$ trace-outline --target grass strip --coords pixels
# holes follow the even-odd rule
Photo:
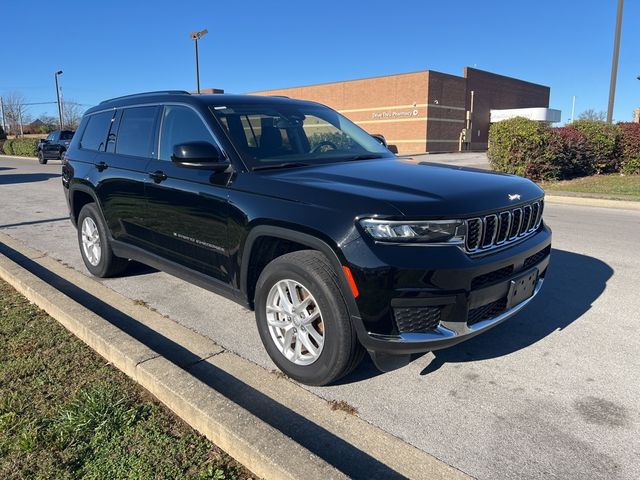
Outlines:
[[[192,479],[241,480],[253,478],[249,472],[218,448],[183,422],[141,387],[109,364],[45,313],[29,302],[5,282],[0,280],[0,478],[5,479],[171,479]]]

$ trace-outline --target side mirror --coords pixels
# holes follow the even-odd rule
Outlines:
[[[173,153],[171,157],[172,162],[184,167],[197,168],[219,171],[225,170],[230,164],[223,159],[221,152],[215,146],[208,142],[200,141],[178,144],[173,147]]]
[[[385,138],[382,134],[371,134],[372,137],[385,147],[387,147],[387,142]]]
[[[39,144],[43,144],[48,143],[48,140],[44,138],[40,138],[39,140]]]

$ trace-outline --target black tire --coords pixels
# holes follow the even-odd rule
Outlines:
[[[39,151],[37,157],[38,155],[38,160],[40,164],[47,164],[47,160],[44,156],[44,155],[42,151]]]
[[[346,304],[339,287],[339,281],[335,271],[322,253],[310,249],[287,254],[277,258],[267,265],[261,274],[256,285],[255,310],[257,326],[264,346],[272,360],[287,376],[304,384],[320,386],[334,382],[355,369],[365,354],[363,347],[359,344],[355,330],[351,323]],[[271,336],[267,322],[266,306],[269,292],[276,283],[285,279],[293,280],[303,285],[315,299],[322,314],[324,341],[324,345],[320,354],[314,362],[308,365],[298,365],[287,359],[275,344]]]
[[[84,264],[92,275],[102,278],[117,276],[122,273],[127,268],[128,260],[115,256],[113,253],[108,235],[102,217],[95,203],[90,203],[83,206],[78,217],[77,228],[77,233],[79,246]],[[97,228],[99,236],[100,254],[99,261],[94,266],[87,257],[83,245],[83,229],[84,221],[88,217],[92,220]]]

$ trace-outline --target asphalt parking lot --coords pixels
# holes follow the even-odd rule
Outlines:
[[[310,389],[321,397],[346,401],[357,409],[361,417],[471,475],[480,479],[514,478],[640,479],[640,296],[640,257],[637,252],[640,235],[640,212],[551,204],[546,206],[545,219],[554,231],[552,264],[542,292],[523,313],[487,333],[452,348],[424,355],[401,370],[380,375],[368,361],[337,386]],[[59,176],[60,164],[40,165],[33,161],[0,157],[0,230],[86,273],[78,250],[75,231],[69,221]],[[226,348],[266,368],[274,368],[259,340],[253,314],[229,301],[163,273],[136,264],[124,278],[102,281],[114,290],[143,301],[174,320],[208,336]]]

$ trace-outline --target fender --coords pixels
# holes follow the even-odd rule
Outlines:
[[[76,219],[74,213],[74,205],[73,203],[74,193],[78,191],[88,194],[93,200],[96,204],[100,213],[103,217],[102,219],[104,222],[104,217],[102,211],[100,203],[94,191],[90,186],[80,183],[72,183],[69,187],[69,198],[70,218],[74,226],[76,226]],[[106,225],[106,221],[104,224]]]
[[[313,249],[322,252],[329,260],[339,280],[339,286],[343,297],[347,305],[349,313],[351,317],[359,317],[359,311],[347,280],[342,269],[342,264],[334,249],[324,241],[314,236],[295,230],[269,225],[258,225],[250,230],[245,241],[242,255],[240,277],[240,286],[242,294],[249,302],[254,303],[248,297],[248,275],[249,263],[254,242],[261,236],[267,236],[279,238],[296,242],[308,246]]]

